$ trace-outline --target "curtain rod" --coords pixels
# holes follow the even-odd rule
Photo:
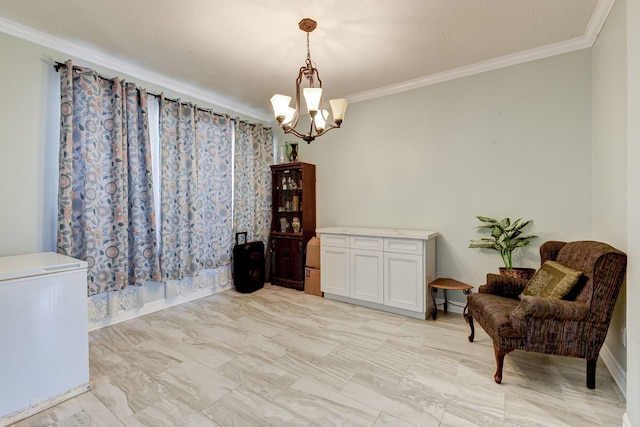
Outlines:
[[[238,119],[233,119],[227,114],[223,114],[215,112],[212,108],[204,108],[197,105],[193,103],[189,102],[188,104],[193,105],[197,110],[205,112],[209,112],[216,115],[238,121]],[[184,102],[178,99],[169,98],[163,95],[148,91],[147,89],[144,89],[148,95],[154,96],[155,98],[159,98],[164,97],[165,100],[173,102],[180,103],[184,104]],[[66,68],[66,63],[55,61],[54,64],[55,71],[58,72],[62,68]],[[108,80],[113,80],[113,77],[108,77],[101,74],[91,69],[93,72],[101,78]],[[86,67],[80,67],[75,65],[72,67],[78,69],[83,68],[88,68]],[[255,124],[244,122],[251,125],[255,126]]]
[[[253,123],[237,118],[232,118],[227,114],[223,114],[213,111],[213,109],[208,109],[200,107],[192,103],[188,103],[195,106],[197,110],[211,113],[222,117],[226,117],[233,121],[234,121],[256,127],[256,126],[260,126],[264,127],[264,125],[257,123]],[[53,66],[58,73],[61,68],[66,68],[66,63],[55,61]],[[94,70],[91,70],[97,75],[102,78],[108,80],[112,80],[114,77],[108,77],[103,75],[99,73]],[[147,92],[147,94],[153,96],[157,98],[160,98],[164,95],[151,92],[145,89]],[[167,100],[178,103],[183,103],[178,99],[173,99],[165,97],[163,98]],[[72,66],[78,69],[87,67]]]

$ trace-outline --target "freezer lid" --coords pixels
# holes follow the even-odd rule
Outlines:
[[[63,255],[52,252],[41,253],[0,257],[0,281],[15,279],[46,274],[64,272],[87,268],[87,262]]]

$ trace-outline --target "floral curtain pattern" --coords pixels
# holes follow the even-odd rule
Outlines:
[[[232,123],[228,116],[222,116],[207,110],[198,109],[197,114],[196,139],[198,148],[198,219],[200,223],[201,248],[200,267],[210,269],[230,264],[233,238],[232,211]]]
[[[196,109],[193,105],[165,99],[161,96],[160,107],[160,132],[162,167],[161,196],[162,227],[161,232],[162,245],[161,252],[161,270],[163,280],[177,280],[197,275],[199,268],[200,237],[198,227],[198,160],[196,140]]]
[[[271,224],[271,175],[270,166],[273,162],[273,136],[271,128],[265,128],[260,125],[250,124],[237,120],[235,132],[234,223],[235,231],[246,231],[248,241],[263,241],[266,248]]]
[[[211,269],[230,264],[232,244],[232,184],[231,161],[232,151],[231,128],[232,124],[229,118],[191,105],[161,98],[160,113],[161,118],[162,174],[162,252],[161,257],[162,275],[165,280],[180,280],[198,275],[201,268]]]
[[[117,78],[105,79],[90,69],[74,67],[70,61],[60,70],[61,88],[61,127],[59,161],[58,228],[57,248],[59,253],[88,261],[88,296],[124,289],[130,284],[141,285],[148,280],[159,278],[159,264],[155,234],[155,218],[153,203],[151,161],[149,141],[146,91]]]

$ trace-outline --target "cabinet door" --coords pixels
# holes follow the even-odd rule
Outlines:
[[[290,248],[288,254],[291,269],[289,274],[289,278],[294,281],[302,283],[304,280],[304,254],[303,243],[302,239],[292,239],[290,244]]]
[[[350,280],[350,294],[351,298],[383,304],[383,252],[366,250],[351,249],[350,254],[350,271],[351,275]]]
[[[302,238],[284,238],[272,237],[272,249],[275,262],[272,274],[272,282],[279,285],[292,286],[297,288],[302,287],[304,276],[302,242]]]
[[[321,291],[328,293],[348,297],[350,296],[349,281],[349,248],[325,246],[321,245]]]
[[[384,304],[389,306],[413,311],[424,312],[425,302],[425,289],[426,285],[424,276],[423,257],[418,255],[384,252]]]

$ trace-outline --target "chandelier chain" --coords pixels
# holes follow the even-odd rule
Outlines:
[[[306,66],[306,70],[305,70],[304,74],[308,81],[309,81],[310,87],[315,87],[314,82],[313,63],[311,59],[310,52],[310,32],[307,32],[307,57],[305,62]]]

